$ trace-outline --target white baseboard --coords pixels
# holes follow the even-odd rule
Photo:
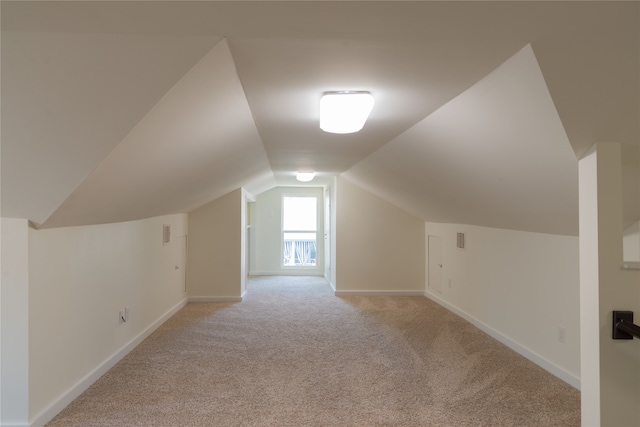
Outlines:
[[[273,271],[253,271],[248,274],[248,276],[307,276],[324,277],[324,273],[320,271],[314,270],[307,270],[291,269],[293,270]]]
[[[398,290],[390,291],[384,291],[362,290],[343,290],[341,291],[335,291],[335,295],[339,297],[342,296],[354,296],[358,295],[367,296],[424,296],[424,291],[396,291]]]
[[[30,427],[41,427],[50,421],[60,412],[117,363],[174,314],[186,305],[187,299],[185,298],[166,312],[159,318],[126,344],[119,350],[109,357],[93,370],[74,385],[40,413],[30,422]]]
[[[188,298],[188,303],[198,303],[219,302],[242,302],[242,297],[219,297],[199,296],[198,296]]]
[[[577,377],[516,342],[487,325],[474,317],[454,306],[448,303],[438,296],[426,290],[423,294],[428,298],[441,305],[450,311],[468,321],[481,330],[521,355],[575,388],[581,390],[581,380]]]

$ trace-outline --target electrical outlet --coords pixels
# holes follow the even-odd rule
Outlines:
[[[557,335],[558,342],[565,343],[566,337],[566,331],[565,327],[561,326],[558,326]]]

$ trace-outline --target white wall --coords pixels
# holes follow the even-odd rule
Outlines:
[[[122,223],[29,231],[29,418],[37,425],[46,422],[185,303],[183,271],[175,268],[184,256],[184,240],[176,237],[187,235],[187,215],[180,214]],[[163,245],[163,224],[171,224],[172,240],[169,244]],[[130,317],[126,323],[119,323],[119,311],[130,306]]]
[[[254,271],[256,271],[256,250],[255,237],[256,227],[255,222],[256,212],[256,208],[255,197],[253,200],[247,203],[247,233],[249,234],[247,251],[248,251],[249,262],[247,266],[247,273],[250,274]]]
[[[2,218],[0,228],[1,242],[0,328],[0,425],[27,425],[29,413],[29,275],[28,242],[28,221],[24,219],[14,219]]]
[[[634,311],[638,320],[640,312],[640,270],[626,270],[621,268],[623,261],[623,243],[621,149],[619,144],[608,143],[595,145],[579,162],[580,204],[580,278],[582,382],[582,424],[590,426],[640,426],[640,343],[637,339],[620,341],[611,339],[613,323],[612,310],[627,310]]]
[[[336,244],[337,216],[336,211],[337,189],[337,179],[335,176],[325,188],[325,223],[329,226],[324,229],[325,237],[325,278],[333,289],[335,292],[336,288],[335,284],[336,282]],[[327,217],[326,203],[329,203],[328,219]]]
[[[429,235],[442,237],[442,293],[438,292],[427,285],[426,291],[428,296],[442,303],[475,323],[489,333],[574,386],[579,387],[580,366],[579,283],[579,243],[577,237],[524,232],[463,225],[427,223],[426,228],[427,245]],[[463,251],[456,247],[456,232],[465,233],[466,245]],[[565,327],[565,344],[558,341],[558,326]]]
[[[363,293],[423,294],[425,283],[425,270],[424,221],[398,208],[345,179],[340,177],[337,181],[336,216],[336,290],[338,294]]]
[[[323,187],[277,187],[256,196],[255,211],[252,230],[255,244],[255,255],[252,269],[250,273],[256,275],[324,275],[324,250],[323,231],[324,222],[323,215],[324,207]],[[305,195],[318,197],[318,204],[317,259],[317,267],[282,267],[282,199],[283,195]]]
[[[241,260],[240,269],[240,292],[241,296],[244,296],[246,289],[246,278],[247,280],[249,266],[247,260],[249,252],[248,224],[250,224],[249,215],[249,210],[248,206],[250,201],[255,201],[255,197],[243,188],[241,190],[240,228],[240,256]]]
[[[237,189],[188,214],[190,232],[188,250],[189,256],[188,263],[187,290],[190,301],[240,300],[242,296],[244,276],[241,271],[246,255],[242,253],[245,228],[242,216],[245,203],[243,189]]]
[[[626,228],[623,232],[623,257],[624,261],[636,262],[640,262],[640,222],[636,222]]]

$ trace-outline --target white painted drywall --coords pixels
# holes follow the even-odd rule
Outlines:
[[[636,222],[626,228],[623,232],[623,257],[624,261],[640,262],[640,222]]]
[[[324,275],[324,242],[323,238],[324,232],[324,195],[322,187],[276,187],[257,196],[255,206],[255,218],[253,218],[255,243],[256,247],[253,269],[250,273],[254,275]],[[318,225],[317,232],[317,265],[313,267],[282,267],[282,197],[293,195],[317,196],[317,214],[317,221]]]
[[[594,146],[579,163],[579,186],[580,276],[581,374],[582,391],[581,396],[581,419],[586,426],[600,426],[600,372],[599,331],[600,327],[599,302],[598,217],[598,205],[597,158]]]
[[[579,290],[578,237],[564,236],[498,229],[466,225],[426,223],[426,240],[429,235],[442,237],[442,292],[438,293],[426,286],[427,295],[445,303],[458,312],[479,322],[512,347],[575,386],[579,386],[580,368]],[[457,232],[465,233],[465,250],[458,249],[456,245]],[[565,344],[558,341],[558,326],[565,327]]]
[[[93,31],[7,31],[3,24],[3,85],[2,98],[6,120],[2,132],[2,211],[4,216],[27,218],[41,225],[77,189],[82,187],[92,171],[103,168],[110,155],[122,150],[125,137],[185,74],[192,75],[189,70],[223,37],[152,32],[97,30],[92,23]],[[124,198],[110,198],[111,191],[95,190],[94,205],[88,204],[83,212],[73,211],[74,220],[96,215],[107,216],[113,223],[134,206],[138,214],[143,204],[157,203],[153,216],[160,214],[157,206],[175,200],[170,194],[182,189],[173,185],[176,181],[175,170],[182,157],[176,154],[159,167],[149,160],[173,146],[182,148],[192,140],[171,120],[166,121],[152,140],[150,148],[128,153],[136,160],[141,155],[144,160],[137,162],[139,175],[131,175],[119,162],[120,175],[101,184],[109,189],[125,181],[120,193]],[[219,81],[217,74],[209,73],[210,81],[198,86],[199,96],[224,97],[219,103],[227,105],[232,103],[223,91],[210,92],[208,88],[217,83],[226,84],[229,80]],[[157,192],[138,193],[140,200],[131,203],[125,196],[144,181],[143,176],[162,189]],[[162,144],[172,131],[182,135],[179,144]],[[178,117],[181,110],[193,114],[194,103],[182,102],[175,111]],[[63,14],[72,22],[86,22],[86,18],[72,17],[74,13],[68,10]],[[103,22],[105,10],[94,9],[97,19]],[[70,224],[67,218],[58,216],[58,226]],[[144,21],[149,23],[154,20],[144,12]],[[15,21],[35,22],[29,18]],[[247,103],[243,94],[237,97]],[[152,175],[147,167],[154,166]],[[135,220],[150,216],[139,215]]]
[[[176,212],[189,212],[243,185],[273,182],[273,177],[262,141],[256,127],[226,39],[223,39],[167,92],[83,181],[45,222],[45,228],[70,225],[91,224],[129,220]]]
[[[243,229],[242,214],[244,201],[242,189],[237,189],[188,214],[190,231],[188,246],[189,257],[188,262],[187,290],[190,301],[201,301],[219,299],[232,299],[239,300],[242,296],[242,266],[244,259],[242,252]]]
[[[392,293],[413,292],[423,292],[425,281],[425,253],[424,236],[425,224],[423,220],[408,213],[372,194],[340,176],[337,180],[336,221],[336,289],[337,293],[360,292],[388,292]]]
[[[31,420],[44,420],[71,394],[78,393],[79,384],[115,355],[186,300],[181,271],[174,268],[183,255],[174,249],[175,237],[187,235],[187,214],[178,214],[136,221],[101,225],[39,230],[29,229],[29,411]],[[163,224],[171,225],[171,242],[163,244]],[[129,320],[125,323],[119,323],[119,311],[130,307]]]
[[[248,227],[250,223],[249,218],[249,211],[248,206],[249,202],[255,200],[254,196],[243,188],[241,188],[240,231],[240,257],[241,261],[240,270],[240,295],[244,297],[246,290],[246,281],[248,274],[248,264],[247,259],[249,251]]]
[[[595,145],[579,162],[580,202],[580,292],[581,324],[582,420],[583,425],[594,426],[640,426],[640,411],[637,404],[640,399],[640,344],[637,339],[620,341],[611,339],[613,323],[612,310],[630,310],[640,314],[640,270],[626,270],[621,268],[623,257],[622,233],[623,229],[621,171],[621,150],[618,144],[608,143]]]
[[[247,233],[249,234],[248,241],[248,246],[247,250],[249,254],[249,262],[247,266],[247,274],[252,274],[250,273],[256,270],[256,253],[255,236],[256,228],[255,224],[256,210],[256,206],[255,199],[251,202],[247,203]]]
[[[336,288],[336,233],[336,205],[337,183],[337,177],[333,177],[330,182],[325,188],[325,204],[327,199],[330,205],[329,214],[329,218],[326,218],[326,207],[325,210],[325,224],[328,224],[329,228],[327,231],[326,227],[324,231],[326,237],[325,242],[329,242],[328,247],[325,247],[325,278],[333,289],[335,292]]]
[[[0,425],[28,425],[29,407],[29,274],[28,243],[28,221],[24,219],[17,219],[1,218],[1,276],[0,301],[1,305],[0,334],[1,343],[0,350]]]

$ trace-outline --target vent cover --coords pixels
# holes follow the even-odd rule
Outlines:
[[[163,245],[170,243],[170,225],[165,224],[164,226],[163,224]]]
[[[458,232],[457,235],[457,248],[460,249],[465,249],[465,234],[463,233]]]

